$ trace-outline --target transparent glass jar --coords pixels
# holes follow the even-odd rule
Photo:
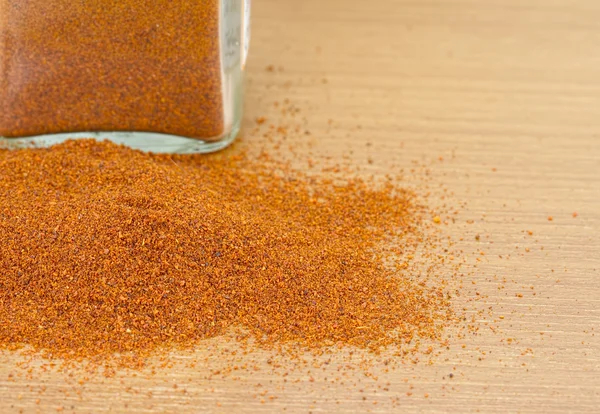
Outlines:
[[[232,142],[239,131],[242,114],[243,71],[248,50],[249,34],[250,0],[30,0],[24,1],[0,0],[0,140],[11,145],[31,144],[47,146],[73,138],[106,139],[145,151],[162,152],[208,152],[220,149]]]

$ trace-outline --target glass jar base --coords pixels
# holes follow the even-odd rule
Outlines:
[[[6,138],[0,137],[0,147],[14,149],[26,147],[49,147],[73,139],[94,139],[99,141],[106,140],[145,152],[190,154],[195,153],[211,153],[225,148],[234,141],[240,129],[240,122],[234,124],[230,132],[208,141],[166,134],[147,132],[84,132],[52,134],[19,138]]]

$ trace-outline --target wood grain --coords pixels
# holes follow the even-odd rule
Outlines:
[[[463,412],[597,412],[600,401],[600,35],[600,2],[589,0],[374,0],[370,1],[314,0],[258,0],[254,1],[253,36],[248,72],[245,131],[240,146],[258,147],[263,137],[254,131],[255,117],[266,117],[271,124],[283,123],[280,103],[299,108],[295,121],[303,131],[288,133],[287,140],[297,144],[299,153],[336,156],[352,153],[352,159],[370,173],[384,174],[392,164],[409,167],[414,159],[432,163],[430,183],[443,185],[453,193],[446,202],[462,205],[457,225],[447,227],[467,255],[485,251],[470,276],[485,299],[477,306],[494,308],[491,322],[498,330],[482,329],[479,334],[457,342],[433,364],[409,364],[372,382],[359,371],[334,385],[317,371],[312,382],[306,373],[292,373],[286,383],[259,354],[252,357],[263,369],[255,373],[239,371],[238,379],[208,375],[221,361],[210,360],[193,368],[165,368],[154,375],[123,373],[114,378],[93,378],[82,388],[65,374],[49,373],[28,379],[26,373],[14,367],[15,357],[4,355],[0,364],[0,402],[3,412],[49,412],[58,408],[78,412],[283,412],[388,412],[392,411]],[[192,355],[201,359],[210,354],[211,347],[227,346],[213,340]],[[182,354],[174,357],[186,362],[191,356]],[[388,382],[389,392],[377,387]]]

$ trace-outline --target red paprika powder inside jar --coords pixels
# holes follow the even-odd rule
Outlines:
[[[12,143],[32,142],[47,145],[78,137],[107,139],[141,149],[162,152],[207,152],[224,147],[234,139],[238,131],[241,117],[243,64],[246,56],[250,0],[95,0],[83,1],[61,0],[30,0],[26,1],[0,0],[0,136]]]

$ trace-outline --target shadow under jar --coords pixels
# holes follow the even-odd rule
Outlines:
[[[242,112],[243,69],[248,49],[250,0],[0,0],[0,140],[17,145],[30,144],[48,146],[73,138],[106,139],[145,151],[162,152],[208,152],[220,149],[232,142],[239,130]]]

